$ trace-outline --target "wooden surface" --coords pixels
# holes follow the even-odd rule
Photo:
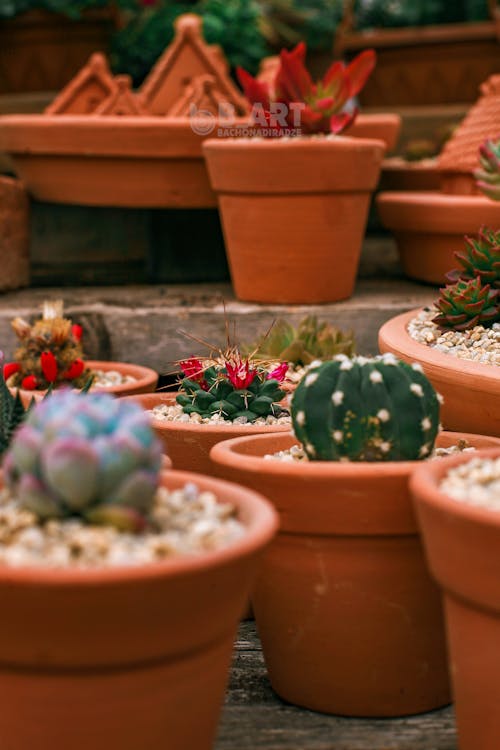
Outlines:
[[[227,697],[215,750],[457,750],[453,710],[448,708],[416,717],[387,720],[355,719],[329,716],[297,708],[283,702],[274,694],[268,680],[261,649],[254,622],[246,622],[241,625],[236,646]]]

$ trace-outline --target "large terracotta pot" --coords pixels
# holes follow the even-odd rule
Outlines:
[[[407,332],[408,322],[422,311],[417,309],[392,318],[383,325],[379,332],[379,348],[382,353],[391,352],[401,359],[408,362],[419,362],[435,388],[444,398],[441,413],[442,422],[446,429],[486,434],[500,437],[500,368],[454,357],[415,341]]]
[[[267,434],[275,432],[288,434],[291,430],[291,426],[275,425],[244,425],[222,424],[216,425],[176,422],[152,418],[152,425],[157,435],[163,442],[166,454],[170,457],[174,469],[197,472],[208,475],[213,474],[213,465],[210,459],[210,452],[213,446],[223,440],[249,435]],[[147,410],[163,404],[172,405],[175,401],[175,394],[159,392],[129,397]]]
[[[204,142],[203,148],[213,189],[217,192],[230,270],[236,296],[241,300],[271,303],[307,303],[332,302],[347,298],[352,294],[363,240],[371,192],[377,185],[385,144],[381,141],[338,136],[333,138],[210,139]]]
[[[62,88],[96,50],[107,51],[114,25],[114,14],[108,9],[96,9],[84,11],[81,18],[75,20],[59,14],[38,9],[23,13],[12,19],[4,19],[0,21],[0,94],[7,94],[38,91],[57,91]]]
[[[280,532],[267,552],[251,598],[272,686],[281,697],[292,703],[326,713],[361,716],[393,716],[423,712],[450,702],[440,595],[427,571],[407,483],[416,462],[382,463],[303,462],[287,463],[262,458],[266,454],[287,448],[298,441],[292,436],[274,435],[245,438],[220,443],[210,453],[218,475],[257,490],[264,490],[280,515]],[[440,445],[450,445],[463,436],[479,447],[500,444],[498,440],[475,436],[444,433],[439,438]]]
[[[446,273],[458,265],[454,253],[462,249],[464,235],[475,235],[483,224],[495,228],[500,225],[500,203],[478,195],[452,195],[436,192],[409,192],[384,192],[377,195],[376,203],[382,224],[393,232],[397,243],[401,261],[405,274],[411,278],[434,284],[444,284]]]
[[[162,485],[173,489],[192,481],[236,506],[247,531],[244,537],[226,549],[197,556],[178,556],[161,563],[135,567],[94,570],[45,570],[34,568],[0,568],[0,595],[3,605],[0,632],[0,696],[2,703],[0,742],[4,750],[53,750],[57,748],[108,750],[156,750],[162,747],[174,750],[208,750],[212,748],[224,693],[237,625],[247,601],[261,553],[274,534],[278,520],[265,500],[244,488],[189,473],[167,472],[162,474]]]
[[[500,573],[500,517],[498,513],[455,501],[439,490],[438,484],[450,468],[471,457],[453,457],[439,463],[422,466],[413,476],[410,486],[416,501],[416,509],[423,535],[426,553],[431,572],[443,590],[452,679],[460,750],[497,750],[500,746],[500,724],[498,720],[498,707],[500,699],[500,592],[498,584]],[[500,458],[499,448],[478,454],[485,457]]]

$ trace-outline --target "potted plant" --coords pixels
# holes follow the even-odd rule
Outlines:
[[[276,432],[288,432],[291,428],[291,419],[288,411],[282,403],[286,393],[282,386],[288,367],[286,363],[282,363],[270,371],[268,363],[251,355],[244,357],[236,347],[231,347],[205,359],[193,357],[179,363],[182,373],[177,394],[160,392],[130,397],[145,408],[151,417],[154,430],[163,442],[175,468],[209,474],[213,473],[209,456],[211,448],[222,440],[243,435]]]
[[[422,460],[431,456],[439,425],[439,398],[418,365],[410,366],[389,355],[376,359],[339,357],[311,368],[294,391],[291,408],[295,435],[254,436],[219,443],[210,453],[218,475],[265,492],[280,514],[280,531],[266,556],[251,599],[273,688],[285,700],[317,711],[358,716],[392,716],[423,712],[449,702],[444,632],[439,594],[426,568],[408,487],[409,475]],[[436,445],[447,449],[465,437],[475,447],[499,444],[496,439],[441,433]]]
[[[0,545],[0,592],[6,609],[0,626],[2,658],[9,668],[2,671],[0,690],[4,703],[3,742],[14,750],[23,750],[32,743],[34,730],[39,746],[106,749],[150,747],[197,748],[208,750],[212,747],[223,697],[237,624],[249,593],[259,556],[277,528],[273,509],[254,493],[231,484],[180,472],[159,472],[162,449],[140,407],[101,393],[85,394],[67,391],[55,393],[37,405],[17,432],[3,462],[4,488],[1,504],[4,532]],[[192,722],[192,705],[197,708],[197,720]],[[28,711],[34,721],[25,722]]]
[[[92,379],[92,390],[104,390],[115,395],[127,395],[155,390],[159,375],[152,369],[142,366],[119,362],[84,360],[81,340],[83,331],[81,326],[64,317],[62,300],[44,302],[42,317],[32,324],[21,318],[17,318],[12,321],[12,327],[20,343],[14,354],[14,359],[4,365],[4,376],[8,386],[20,390],[25,399],[42,398],[49,388],[54,389],[66,384],[81,389]]]
[[[500,381],[497,370],[500,360],[497,343],[500,317],[500,232],[483,228],[476,238],[466,238],[466,252],[456,254],[461,267],[448,273],[450,284],[443,289],[433,309],[412,310],[387,321],[379,331],[379,347],[382,352],[391,352],[409,362],[419,362],[433,384],[444,395],[443,424],[447,429],[467,431],[500,436]]]
[[[58,91],[79,69],[95,50],[107,51],[115,24],[115,18],[111,3],[105,0],[4,0],[0,4],[0,94],[12,94],[36,91]]]
[[[374,67],[375,57],[371,51],[364,52],[347,67],[339,62],[333,64],[320,82],[314,84],[304,65],[306,47],[300,43],[292,52],[282,51],[273,93],[268,83],[256,80],[242,69],[238,70],[239,79],[253,107],[254,119],[261,124],[247,137],[207,139],[203,145],[212,187],[217,192],[230,270],[236,296],[242,300],[277,303],[304,303],[331,302],[349,297],[353,290],[371,194],[377,183],[385,146],[382,141],[338,136],[353,121],[356,113],[345,111],[346,102],[360,91]]]
[[[453,457],[441,462],[422,466],[413,475],[411,485],[430,570],[442,590],[444,601],[459,745],[462,750],[495,750],[500,744],[500,731],[497,716],[499,694],[498,679],[498,655],[500,647],[500,600],[498,592],[500,525],[498,512],[500,473],[500,450],[496,448],[470,456]]]

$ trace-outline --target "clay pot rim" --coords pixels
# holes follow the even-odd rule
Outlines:
[[[395,478],[409,476],[422,461],[352,462],[329,461],[303,462],[284,462],[266,459],[260,453],[251,455],[239,452],[238,448],[250,438],[254,441],[261,443],[269,439],[268,435],[245,436],[223,441],[214,446],[210,452],[210,459],[219,465],[232,466],[237,458],[238,468],[248,473],[268,474],[274,477],[287,476],[294,476],[311,481],[328,479],[329,477],[341,479],[365,480],[374,477],[375,479],[390,476]],[[446,431],[440,432],[441,436],[449,436],[456,441],[461,438],[471,440],[478,435],[470,433]],[[500,438],[499,448],[494,450],[500,451]],[[296,438],[295,443],[300,444]]]
[[[273,150],[280,148],[297,152],[306,151],[322,152],[326,150],[347,151],[357,151],[360,158],[364,157],[358,152],[377,150],[386,151],[386,142],[381,139],[339,135],[332,137],[326,134],[324,138],[309,135],[298,137],[282,138],[207,138],[202,145],[203,151],[217,150],[230,151],[246,151],[250,149],[265,150]]]
[[[431,190],[421,191],[383,191],[376,196],[376,205],[378,210],[386,213],[382,218],[384,225],[391,229],[415,233],[434,234],[445,234],[476,231],[479,227],[477,216],[478,211],[486,214],[483,223],[500,219],[500,205],[482,195],[452,195]],[[408,213],[411,208],[414,214],[412,223],[408,223]],[[427,212],[430,208],[436,210],[435,216],[430,219]],[[406,208],[405,212],[399,211],[402,207]],[[384,163],[381,169],[386,169]]]
[[[438,462],[429,462],[416,469],[410,479],[410,491],[417,505],[422,503],[453,516],[457,516],[468,522],[483,525],[496,527],[500,530],[500,513],[467,503],[455,500],[438,488],[438,483],[445,474],[452,468],[477,458],[500,458],[500,447],[479,450],[471,454],[450,456],[442,459]]]
[[[276,432],[285,433],[291,432],[291,425],[254,425],[226,424],[190,423],[157,419],[151,416],[151,422],[154,428],[159,430],[181,432],[197,432],[201,431],[209,435],[217,434],[223,432],[230,436],[233,434],[239,435],[242,430],[249,430],[249,436],[256,435],[263,432],[268,433]],[[171,393],[152,392],[150,393],[134,394],[125,397],[121,400],[130,400],[140,404],[143,408],[147,409],[154,408],[149,406],[144,406],[143,401],[157,398],[159,404],[168,401],[168,396],[176,395]]]
[[[202,489],[211,491],[223,501],[228,495],[231,502],[236,505],[238,512],[249,516],[244,522],[246,534],[223,549],[204,552],[198,555],[178,555],[164,561],[139,565],[126,565],[115,568],[83,569],[44,569],[34,566],[12,567],[0,566],[0,583],[7,581],[13,585],[38,585],[46,587],[72,587],[76,585],[83,587],[126,585],[138,581],[189,575],[203,569],[229,565],[238,558],[252,554],[271,540],[278,528],[279,523],[277,513],[263,496],[253,490],[228,481],[190,472],[169,469],[160,471],[160,482],[162,486],[177,488],[189,483],[198,484]]]
[[[394,351],[397,356],[401,355],[423,365],[429,365],[450,371],[449,377],[443,374],[443,380],[455,382],[457,378],[464,374],[474,376],[481,387],[500,392],[500,370],[498,366],[481,363],[476,363],[471,360],[460,359],[443,353],[414,340],[407,332],[407,323],[425,309],[417,308],[390,319],[380,328],[378,338],[380,351]],[[381,346],[383,341],[385,348]]]

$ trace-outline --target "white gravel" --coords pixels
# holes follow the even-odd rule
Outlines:
[[[198,413],[185,414],[179,404],[161,404],[148,411],[154,419],[163,421],[198,424],[207,424],[244,425],[250,427],[257,425],[291,425],[291,418],[289,414],[278,417],[270,416],[259,418],[253,422],[248,422],[247,417],[239,417],[234,420],[228,420],[219,414],[215,414],[208,418],[204,418]]]
[[[136,382],[136,378],[130,375],[126,375],[116,370],[93,370],[94,378],[92,386],[101,388],[112,387]]]
[[[51,520],[40,525],[33,513],[23,510],[7,489],[0,492],[0,564],[15,567],[30,565],[52,568],[81,568],[134,566],[157,562],[175,555],[192,555],[226,547],[243,536],[245,527],[236,519],[234,506],[226,503],[219,503],[213,493],[200,491],[195,484],[187,484],[183,489],[172,491],[160,488],[157,493],[149,527],[141,534],[124,533],[112,527],[87,525],[79,519]]]
[[[488,509],[495,512],[500,512],[500,458],[494,459],[486,459],[474,458],[474,459],[451,469],[440,483],[440,490],[458,502],[464,503],[474,506]]]
[[[297,444],[286,450],[280,451],[273,454],[265,454],[263,459],[272,459],[290,463],[291,462],[301,462],[310,460],[301,445]],[[457,444],[448,448],[435,448],[432,454],[427,460],[448,456],[460,452],[470,452],[476,449],[470,446],[465,440],[459,440]]]
[[[463,332],[441,330],[431,319],[436,316],[437,311],[429,310],[424,310],[416,317],[411,320],[407,329],[410,336],[417,341],[441,352],[461,359],[499,366],[500,362],[500,323],[495,323],[487,329],[480,325]]]

